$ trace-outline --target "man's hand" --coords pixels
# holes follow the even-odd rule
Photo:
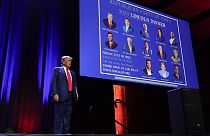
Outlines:
[[[57,93],[56,95],[54,95],[53,99],[56,101],[60,100],[59,99],[59,97]]]
[[[76,97],[75,100],[75,102],[78,102],[78,97]]]

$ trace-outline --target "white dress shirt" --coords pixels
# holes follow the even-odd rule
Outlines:
[[[146,69],[147,71],[147,73],[149,76],[152,75],[151,69]]]
[[[126,26],[126,32],[128,32],[128,30],[129,26]]]
[[[67,72],[68,72],[69,72],[71,79],[72,83],[73,81],[72,80],[72,76],[70,70],[68,68],[68,71],[65,69],[68,67],[62,66],[64,69],[67,79],[68,79]]]

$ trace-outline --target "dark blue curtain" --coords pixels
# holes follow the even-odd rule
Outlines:
[[[62,0],[1,0],[0,3],[0,130],[7,128],[12,128],[18,132],[39,132],[43,130],[43,121],[47,113],[46,110],[49,100],[49,87],[52,68],[60,65],[60,58],[64,53],[64,12],[65,2]]]

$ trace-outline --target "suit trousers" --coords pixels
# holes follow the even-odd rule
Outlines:
[[[69,93],[67,99],[64,101],[59,101],[54,103],[54,133],[57,134],[66,134],[70,133],[70,123],[72,111],[72,108],[73,106],[71,93]]]

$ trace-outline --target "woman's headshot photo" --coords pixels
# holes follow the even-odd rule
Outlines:
[[[158,30],[158,33],[156,39],[158,42],[164,42],[165,40],[165,39],[163,35],[162,29],[160,28],[158,28],[157,32]]]

